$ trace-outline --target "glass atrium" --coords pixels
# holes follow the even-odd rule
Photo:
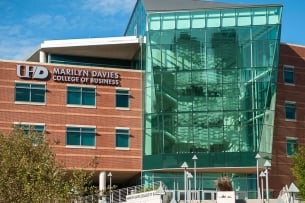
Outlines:
[[[237,171],[230,172],[230,176],[244,177],[239,183],[244,182],[241,190],[255,190],[255,173],[242,173],[240,169],[249,167],[256,168],[255,155],[259,152],[265,156],[271,155],[272,150],[273,128],[280,39],[282,5],[272,5],[242,6],[229,8],[153,12],[145,12],[142,1],[138,1],[125,34],[130,35],[135,32],[146,37],[145,78],[145,106],[143,175],[147,178],[156,180],[166,177],[176,177],[180,175],[166,172],[178,170],[184,161],[188,162],[189,167],[194,168],[192,158],[195,153],[198,158],[197,165],[198,169],[208,169],[209,174],[198,176],[198,181],[206,182],[203,187],[209,188],[211,184],[208,180],[215,176],[212,169],[227,168],[233,168]]]

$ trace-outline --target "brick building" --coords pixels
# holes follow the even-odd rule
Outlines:
[[[304,124],[305,120],[304,113],[305,108],[304,89],[305,83],[303,78],[305,77],[305,46],[286,44],[281,44],[278,77],[277,93],[273,141],[272,160],[272,168],[270,173],[271,183],[271,187],[277,194],[285,184],[289,184],[294,181],[291,172],[292,162],[291,157],[296,151],[299,146],[305,146],[304,129]]]
[[[2,90],[0,95],[1,107],[0,126],[1,132],[8,132],[14,124],[27,129],[31,126],[37,131],[44,131],[45,135],[56,155],[57,159],[69,169],[78,168],[84,168],[88,170],[105,171],[112,171],[115,182],[124,184],[139,174],[141,169],[142,155],[142,72],[135,70],[126,71],[121,69],[64,65],[56,65],[39,63],[0,61],[0,85]],[[96,168],[89,164],[93,161],[98,162]]]

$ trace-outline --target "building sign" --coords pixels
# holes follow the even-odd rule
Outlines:
[[[54,81],[61,82],[74,83],[89,84],[102,85],[119,86],[120,84],[120,77],[119,73],[101,70],[101,71],[94,70],[70,69],[58,68],[54,68],[53,70],[53,74],[52,78]]]
[[[56,68],[54,67],[50,77],[50,79],[56,82],[68,83],[83,84],[103,85],[114,86],[120,86],[120,74],[116,72],[101,70],[93,70],[74,68],[76,69],[62,68]],[[49,73],[48,69],[43,66],[17,65],[17,77],[24,79],[35,79],[44,80],[49,77]]]
[[[43,80],[47,78],[49,73],[47,69],[48,68],[46,68],[42,66],[33,66],[25,65],[27,66],[17,65],[17,76],[21,78],[28,79],[36,79]]]

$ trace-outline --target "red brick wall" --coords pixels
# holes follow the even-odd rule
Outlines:
[[[294,180],[291,172],[292,162],[291,157],[287,156],[286,149],[286,137],[294,137],[298,139],[298,145],[305,145],[305,93],[305,47],[282,44],[280,51],[280,57],[278,77],[277,95],[276,102],[275,125],[273,141],[272,169],[270,172],[270,188],[275,189],[275,196],[287,183],[288,187]],[[290,85],[284,84],[283,79],[283,65],[290,65],[294,66],[295,78],[295,85]],[[296,121],[286,121],[285,118],[285,106],[284,108],[285,101],[296,101]]]
[[[62,161],[68,168],[80,167],[90,169],[89,162],[95,157],[98,163],[97,168],[98,171],[121,171],[138,173],[141,171],[142,151],[142,72],[129,70],[115,69],[109,70],[119,73],[121,77],[121,88],[130,88],[130,93],[131,97],[129,110],[115,110],[115,86],[108,86],[96,85],[96,108],[67,107],[66,102],[66,87],[68,83],[60,82],[55,82],[52,78],[44,81],[39,81],[31,79],[25,80],[17,77],[16,70],[16,65],[38,65],[46,67],[52,75],[54,67],[63,68],[77,68],[86,69],[86,67],[64,65],[38,64],[10,61],[0,61],[0,86],[1,90],[0,99],[0,132],[10,132],[13,122],[45,123],[46,131],[47,132],[45,137],[49,140],[58,160]],[[15,104],[14,97],[15,81],[38,82],[45,82],[47,90],[46,97],[46,105]],[[76,125],[91,125],[96,126],[96,148],[92,149],[84,148],[69,148],[65,146],[65,131],[67,124]],[[130,146],[129,150],[115,150],[115,127],[125,127],[130,128]],[[93,67],[88,70],[100,70],[102,69]],[[106,72],[110,69],[104,69]]]

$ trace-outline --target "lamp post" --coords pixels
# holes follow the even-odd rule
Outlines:
[[[191,195],[191,178],[193,178],[193,175],[189,172],[187,172],[188,186],[188,193],[187,200],[192,200]]]
[[[173,199],[169,202],[172,203],[176,203],[178,202],[174,199]]]
[[[292,195],[288,198],[293,201],[288,201],[294,203],[295,197],[295,193],[301,192],[299,190],[294,183],[291,183],[288,189],[289,194],[290,194]]]
[[[186,202],[186,198],[187,184],[187,180],[186,173],[187,175],[186,171],[187,172],[188,165],[185,161],[181,166],[181,168],[184,168],[184,202]]]
[[[174,187],[173,196],[170,202],[171,203],[177,203],[176,199],[175,201],[176,191],[176,184],[174,181]]]
[[[257,198],[260,199],[260,194],[259,179],[259,166],[258,168],[259,163],[259,159],[261,159],[261,157],[258,152],[255,157],[256,161],[256,166],[257,180]]]
[[[160,203],[162,203],[162,198],[164,194],[165,196],[165,192],[162,185],[162,183],[160,180],[160,185],[158,189],[156,190],[155,194],[160,195]]]
[[[110,192],[110,203],[112,203],[112,174],[110,171],[107,176],[109,177],[110,184],[109,188]]]
[[[198,159],[196,155],[195,154],[192,158],[192,159],[194,162],[194,187],[195,197],[194,195],[196,201],[197,199],[197,190],[196,187],[197,189],[197,185],[196,181],[197,177],[196,178],[197,174],[196,163],[197,159]]]
[[[266,176],[264,172],[262,170],[260,174],[261,182],[261,197],[262,203],[264,202],[264,183],[263,178]]]
[[[265,172],[266,176],[266,197],[267,203],[269,203],[269,169],[271,168],[271,164],[267,159],[264,164],[265,169],[266,168]]]

